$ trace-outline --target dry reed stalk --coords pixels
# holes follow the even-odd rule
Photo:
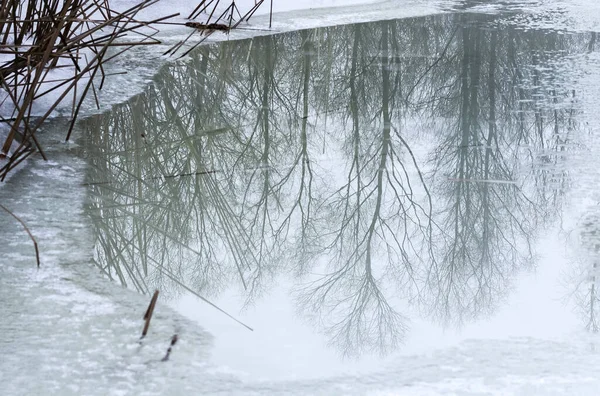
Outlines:
[[[145,314],[143,318],[145,322],[141,338],[139,339],[143,339],[147,334],[155,306],[158,298],[159,292],[157,289],[154,293],[150,303]]]
[[[0,67],[0,92],[5,97],[0,100],[0,105],[14,109],[10,117],[0,120],[8,124],[8,133],[0,151],[5,156],[9,156],[9,162],[0,171],[0,180],[25,156],[31,153],[23,148],[32,144],[44,159],[47,159],[35,135],[40,126],[46,119],[69,94],[73,94],[72,120],[67,139],[70,135],[82,104],[90,88],[94,89],[93,81],[99,70],[103,82],[105,77],[103,64],[117,55],[107,56],[107,50],[121,45],[126,48],[118,54],[136,45],[159,44],[158,40],[140,30],[174,16],[168,16],[149,21],[138,21],[135,16],[145,8],[157,2],[157,0],[144,0],[122,12],[116,12],[110,8],[107,0],[65,0],[61,2],[51,0],[0,0],[0,54],[5,55]],[[33,117],[33,103],[57,89],[64,91],[48,107],[43,116]],[[57,79],[49,77],[50,71],[69,66],[75,70],[71,76]],[[87,78],[78,100],[77,85]],[[54,84],[53,88],[41,90],[50,81]],[[125,35],[135,37],[123,43]],[[89,59],[87,53],[93,54]]]
[[[232,29],[237,28],[242,22],[247,21],[251,18],[264,2],[266,0],[257,0],[254,5],[246,13],[242,15],[234,0],[202,0],[187,18],[192,19],[198,18],[203,13],[207,13],[208,17],[204,21],[200,22],[195,21],[186,23],[187,26],[200,31],[205,37],[186,50],[180,57],[184,57],[200,45],[212,34],[217,31],[221,31],[228,32]],[[191,32],[185,39],[183,39],[164,54],[174,54],[179,51],[192,36],[195,32]],[[222,1],[230,1],[230,4],[216,17],[217,13]],[[270,13],[272,14],[272,1],[271,2],[271,9]],[[236,20],[236,13],[239,18]],[[270,20],[273,19],[271,14]],[[269,27],[271,29],[271,21]]]
[[[69,94],[73,95],[71,121],[66,140],[70,137],[84,100],[91,87],[95,97],[94,79],[100,71],[101,78],[100,90],[106,77],[103,64],[133,46],[159,43],[151,34],[147,34],[139,29],[153,27],[178,14],[174,14],[149,21],[139,21],[134,18],[141,11],[159,0],[143,0],[125,11],[117,12],[110,8],[108,0],[0,0],[0,54],[12,57],[0,64],[0,94],[4,93],[4,99],[0,98],[0,105],[13,107],[12,115],[0,121],[8,124],[8,134],[1,145],[0,157],[8,158],[8,162],[0,170],[0,180],[35,149],[44,159],[48,159],[35,135],[40,126]],[[190,22],[185,25],[204,31],[205,37],[183,53],[182,57],[186,55],[217,30],[227,31],[250,19],[265,0],[258,0],[250,10],[242,15],[236,4],[235,0],[202,0],[188,17],[192,19],[208,12],[208,19],[204,22]],[[53,100],[41,116],[32,117],[34,102],[58,89],[62,89],[63,93]],[[49,77],[50,71],[71,66],[75,71],[71,76],[57,79]],[[164,53],[173,55],[192,37],[193,33]],[[106,58],[108,49],[123,45],[125,50]],[[223,12],[215,18],[222,1],[230,2]],[[126,34],[137,36],[137,40],[125,42],[121,41]],[[55,85],[51,88],[40,91],[44,85],[51,82]],[[85,77],[89,79],[79,91],[78,86]],[[93,55],[88,59],[86,51]],[[81,92],[79,100],[77,91]]]

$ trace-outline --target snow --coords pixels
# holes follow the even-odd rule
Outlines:
[[[305,325],[283,328],[275,338],[259,331],[252,333],[236,327],[208,308],[189,315],[190,297],[174,307],[160,300],[147,337],[140,344],[141,318],[149,299],[105,280],[90,263],[93,237],[82,211],[87,192],[82,186],[86,164],[68,154],[78,146],[57,144],[61,137],[53,137],[50,163],[32,160],[0,189],[0,201],[21,217],[32,229],[41,248],[42,266],[36,269],[31,242],[16,223],[4,216],[1,239],[4,243],[0,271],[0,356],[0,395],[63,394],[85,395],[158,394],[331,395],[597,395],[600,388],[600,358],[595,337],[579,330],[578,320],[554,291],[560,274],[570,269],[568,255],[552,235],[542,241],[546,271],[523,276],[508,304],[489,321],[467,325],[457,334],[435,330],[423,323],[413,322],[412,348],[385,361],[385,367],[376,366],[381,360],[351,362],[331,370],[337,358]],[[281,31],[332,24],[438,13],[441,3],[403,2],[403,7],[392,1],[334,10],[291,11],[309,6],[340,6],[350,4],[341,0],[306,1],[282,3],[276,10],[288,12],[277,16],[274,30]],[[598,4],[576,0],[572,2],[510,2],[515,9],[528,11],[516,20],[529,27],[549,27],[577,31],[598,28]],[[574,64],[585,63],[585,70],[572,69],[571,76],[584,96],[583,108],[592,135],[598,136],[597,103],[591,99],[600,97],[598,54],[594,53],[584,59],[575,59]],[[595,158],[598,148],[593,143],[579,155],[574,173],[585,175],[578,185],[579,202],[568,215],[577,220],[589,202],[597,202],[598,164]],[[139,90],[163,62],[149,64],[133,56],[115,64],[116,68],[134,63],[125,88],[117,78],[103,95],[117,102],[131,94],[131,80],[137,80]],[[284,324],[293,323],[283,290],[277,290],[281,310],[272,307],[240,316],[264,327],[274,325],[273,317]],[[181,336],[168,362],[161,362],[173,333]],[[477,6],[473,11],[498,12],[504,6]],[[237,32],[213,40],[242,38],[255,33]],[[266,27],[264,12],[253,20],[253,27]],[[210,358],[212,348],[224,354]],[[304,345],[293,342],[299,338],[308,342]],[[313,361],[318,351],[323,360]],[[292,352],[295,361],[284,356]],[[266,369],[272,375],[261,378]],[[241,365],[232,367],[237,358]]]
[[[207,350],[213,338],[197,326],[177,315],[159,300],[148,336],[139,342],[143,324],[142,317],[150,300],[102,278],[91,262],[91,237],[88,224],[82,213],[85,191],[81,186],[85,162],[55,151],[55,162],[32,161],[0,189],[0,201],[15,212],[31,229],[40,246],[41,268],[36,268],[32,244],[20,225],[2,212],[3,226],[0,233],[5,246],[0,271],[0,330],[3,335],[0,341],[0,395],[69,394],[165,394],[165,389],[172,389],[178,394],[184,389],[193,390],[194,378],[206,366]],[[172,336],[177,333],[180,338],[168,363],[160,361],[165,354]],[[179,382],[182,377],[190,379]]]

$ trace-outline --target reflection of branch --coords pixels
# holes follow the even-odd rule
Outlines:
[[[445,56],[452,43],[454,43],[454,39],[455,35],[458,30],[457,26],[452,32],[449,37],[445,46],[441,53],[432,64],[430,64],[424,72],[417,79],[406,95],[404,100],[408,103],[413,92],[417,87],[419,87],[424,77],[432,71]]]
[[[234,317],[230,314],[198,293],[183,283],[173,274],[169,271],[163,268],[159,270],[169,278],[180,286],[200,299],[204,302],[216,309],[228,317],[232,319],[246,328],[251,331],[254,329],[250,327]],[[158,267],[159,265],[152,260],[153,263]]]
[[[330,336],[330,342],[342,349],[344,355],[357,355],[365,351],[377,351],[383,354],[387,350],[395,348],[404,337],[406,331],[405,318],[397,313],[388,303],[371,273],[357,273],[355,268],[346,267],[325,277],[313,282],[302,290],[298,298],[299,305],[315,312],[321,312],[321,317],[332,323],[325,329]]]

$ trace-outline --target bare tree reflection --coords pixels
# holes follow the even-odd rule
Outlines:
[[[573,130],[573,109],[555,106],[540,106],[539,101],[546,98],[539,88],[539,64],[533,63],[531,76],[525,76],[521,71],[527,69],[529,59],[515,56],[515,34],[499,36],[500,32],[486,30],[463,19],[458,52],[460,63],[459,71],[449,89],[456,92],[456,122],[440,132],[442,137],[435,151],[435,176],[441,180],[437,191],[445,202],[438,214],[441,227],[438,263],[430,272],[428,282],[431,292],[426,295],[426,307],[433,307],[434,316],[443,321],[461,321],[491,313],[506,296],[514,277],[523,269],[531,268],[535,262],[533,243],[540,222],[548,222],[547,209],[557,209],[559,201],[549,198],[549,192],[556,198],[565,194],[564,185],[552,191],[548,191],[544,170],[527,163],[546,151],[547,135],[554,135],[554,147],[563,147],[561,139]],[[549,43],[539,39],[545,33],[533,32],[530,40],[540,45],[539,51],[556,51],[557,42]],[[536,186],[528,183],[529,176],[522,170],[530,166]],[[515,142],[515,138],[529,145],[529,151],[524,151]],[[549,93],[556,99],[557,95],[555,86]],[[550,117],[554,122],[545,127],[545,120]],[[561,49],[571,44],[563,41]],[[516,79],[508,79],[516,71]],[[502,59],[510,60],[507,66]],[[516,98],[511,101],[505,101],[509,97]],[[527,103],[535,104],[526,109]],[[557,169],[548,167],[545,171]]]
[[[391,303],[391,296],[417,287],[419,266],[424,260],[433,259],[427,247],[431,245],[431,202],[418,196],[428,196],[427,188],[420,177],[421,172],[410,147],[402,135],[399,119],[391,120],[398,94],[401,90],[402,70],[394,65],[399,56],[392,44],[399,38],[392,23],[383,23],[373,28],[354,26],[351,31],[352,42],[350,71],[347,75],[348,93],[347,124],[348,132],[344,134],[343,150],[350,157],[344,184],[332,193],[323,203],[326,211],[330,241],[323,253],[328,261],[324,274],[303,289],[300,300],[303,307],[316,314],[331,337],[331,342],[338,345],[347,355],[369,350],[384,353],[395,346],[403,339],[406,328],[406,320]],[[374,58],[378,67],[376,75],[372,70]],[[367,48],[379,48],[378,53],[370,53]],[[375,74],[373,78],[364,78],[369,72]],[[384,281],[391,276],[392,282]]]
[[[250,257],[238,253],[249,242],[229,203],[229,185],[214,172],[220,165],[205,147],[220,143],[224,133],[231,128],[221,119],[202,118],[205,129],[195,123],[197,115],[189,112],[188,105],[196,103],[196,90],[207,90],[206,86],[196,84],[194,76],[180,73],[176,67],[173,73],[169,73],[143,96],[136,98],[112,112],[102,134],[93,134],[94,138],[105,136],[104,142],[94,142],[106,145],[105,157],[100,157],[98,174],[92,177],[99,198],[98,209],[102,211],[104,233],[99,234],[100,243],[119,243],[118,251],[127,252],[107,262],[112,269],[142,266],[145,277],[151,275],[153,286],[168,289],[173,277],[185,276],[185,283],[193,282],[201,291],[216,291],[231,278],[231,264],[235,262],[236,272],[243,278],[243,266],[251,266]],[[222,255],[219,248],[229,240],[235,240],[237,249],[230,249],[228,258]],[[140,275],[130,270],[128,275],[140,290],[148,288],[139,282]],[[109,252],[115,249],[108,245],[102,251]],[[117,190],[107,197],[105,191]],[[114,132],[122,134],[120,138],[114,137]],[[148,265],[152,266],[154,271],[149,272]],[[207,89],[219,89],[218,85]]]
[[[580,225],[581,230],[579,234],[579,243],[577,247],[578,252],[576,265],[573,269],[567,286],[571,291],[571,296],[575,305],[576,309],[583,320],[586,328],[590,332],[597,333],[600,329],[600,299],[598,287],[600,286],[600,279],[598,271],[598,259],[600,252],[600,230],[598,227],[600,216],[597,209],[594,208],[586,215]]]
[[[187,61],[166,66],[147,91],[106,114],[88,119],[90,212],[96,223],[96,261],[108,276],[144,292],[158,288],[175,293],[185,290],[212,297],[233,286],[248,304],[256,302],[282,281],[293,284],[298,311],[315,319],[315,323],[346,356],[369,351],[384,353],[401,344],[407,329],[407,318],[416,304],[442,322],[461,321],[493,312],[511,287],[514,276],[534,264],[533,242],[546,212],[559,209],[570,184],[560,160],[579,128],[574,95],[543,72],[563,50],[586,51],[590,38],[540,38],[541,33],[516,34],[513,29],[490,29],[491,17],[443,16],[336,27],[264,37],[200,48]]]

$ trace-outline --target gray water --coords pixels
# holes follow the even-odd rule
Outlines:
[[[501,320],[509,333],[520,325],[514,318],[543,315],[545,326],[563,330],[598,329],[593,260],[565,253],[580,228],[588,230],[585,246],[595,245],[595,223],[578,220],[595,212],[598,195],[591,186],[598,180],[595,158],[597,118],[592,111],[598,83],[596,34],[520,28],[509,16],[450,14],[316,29],[203,46],[188,59],[165,66],[145,91],[106,113],[83,120],[80,143],[87,166],[83,183],[89,193],[85,207],[94,235],[94,261],[107,278],[146,294],[158,288],[174,307],[216,335],[214,360],[240,373],[278,378],[373,369],[386,356],[421,349],[419,331],[436,344],[433,334]],[[550,300],[514,308],[515,295],[523,295],[521,280],[534,275]],[[251,332],[205,303],[208,299],[255,330]],[[570,304],[559,314],[551,313],[558,301]],[[519,314],[506,321],[507,307]]]

